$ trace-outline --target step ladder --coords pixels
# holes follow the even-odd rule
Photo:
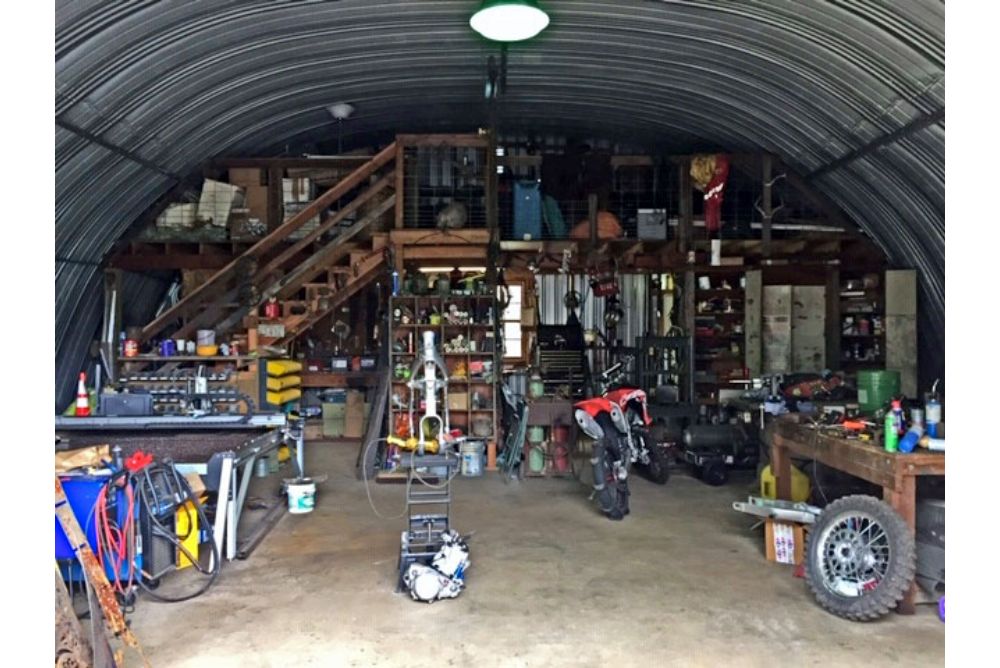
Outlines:
[[[450,530],[451,483],[454,469],[458,467],[460,460],[456,454],[420,455],[403,454],[399,465],[407,469],[406,501],[407,505],[407,526],[401,535],[396,594],[404,590],[403,577],[411,563],[421,563],[429,565],[433,557],[443,545],[442,536]],[[430,473],[429,469],[441,469],[445,471],[443,482],[431,483],[430,478],[441,478]]]

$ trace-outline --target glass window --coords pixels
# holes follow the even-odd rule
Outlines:
[[[508,285],[508,294],[510,301],[502,315],[504,343],[504,358],[523,358],[521,321],[523,286],[518,284]]]

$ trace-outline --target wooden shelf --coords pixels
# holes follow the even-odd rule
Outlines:
[[[740,299],[743,299],[745,291],[741,288],[732,288],[728,289],[710,289],[706,290],[700,289],[696,290],[696,295],[724,297],[735,296]]]
[[[119,357],[118,362],[123,364],[145,362],[213,362],[228,361],[237,362],[250,360],[265,359],[261,357],[248,355],[232,356],[209,356],[187,355],[164,356],[156,355],[140,355],[133,357]]]

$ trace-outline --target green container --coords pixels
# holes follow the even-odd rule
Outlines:
[[[543,473],[545,466],[544,454],[541,448],[536,446],[531,448],[529,453],[528,460],[530,471],[534,473]]]
[[[545,440],[544,431],[544,427],[538,426],[531,426],[528,430],[528,442],[537,444],[541,443]]]
[[[865,413],[873,413],[886,404],[895,396],[900,394],[900,372],[892,370],[860,370],[857,375],[858,400],[861,411]]]

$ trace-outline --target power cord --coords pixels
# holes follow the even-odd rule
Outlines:
[[[202,586],[194,592],[178,597],[170,597],[154,592],[140,578],[139,585],[152,599],[162,602],[180,602],[192,599],[202,594],[212,586],[217,578],[221,567],[221,560],[215,540],[210,540],[213,567],[209,570],[202,567],[198,560],[188,549],[183,542],[190,534],[193,525],[187,505],[188,500],[193,504],[201,526],[207,527],[211,525],[197,497],[184,477],[178,474],[171,461],[166,461],[162,464],[154,464],[144,469],[138,483],[140,497],[148,513],[147,521],[152,522],[154,534],[170,541],[191,563],[198,572],[209,577]],[[165,526],[153,510],[160,508],[157,489],[152,477],[158,474],[165,483],[165,489],[170,495],[175,506],[184,508],[188,518],[189,535],[185,537],[178,537],[174,528]]]

